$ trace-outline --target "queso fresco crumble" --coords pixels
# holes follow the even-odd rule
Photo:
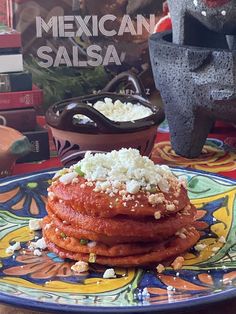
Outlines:
[[[114,103],[111,98],[105,98],[104,101],[97,101],[93,106],[91,103],[87,103],[87,105],[91,106],[101,113],[109,119],[116,122],[134,121],[140,119],[147,117],[153,114],[152,110],[138,103],[137,104],[133,104],[129,102],[123,104],[120,100],[116,100]],[[83,123],[88,123],[86,122],[92,121],[89,118],[83,115],[79,114],[73,116],[78,119]]]
[[[109,153],[100,153],[94,155],[89,152],[86,153],[84,159],[67,169],[60,170],[55,176],[54,179],[58,178],[61,183],[65,184],[73,183],[78,176],[82,175],[92,187],[93,181],[95,185],[93,190],[97,192],[104,191],[111,191],[111,193],[115,193],[123,191],[124,194],[135,194],[142,190],[154,192],[151,190],[157,186],[161,192],[168,193],[170,187],[168,181],[170,180],[178,181],[176,177],[172,173],[168,166],[161,165],[156,165],[147,157],[141,156],[138,150],[134,149],[126,149],[124,148],[118,151],[113,151]],[[155,197],[153,192],[149,202],[154,203],[162,200]],[[162,198],[162,194],[158,197]],[[179,181],[180,185],[183,182]]]
[[[65,185],[78,182],[78,177],[82,176],[87,180],[83,185],[92,186],[94,192],[107,193],[110,197],[117,195],[121,196],[123,201],[124,206],[127,201],[136,199],[141,192],[147,197],[149,203],[154,207],[159,204],[165,203],[166,209],[171,212],[176,210],[176,201],[170,202],[166,200],[164,193],[168,193],[171,187],[175,189],[176,197],[178,197],[182,186],[186,186],[186,182],[181,178],[178,179],[171,171],[169,167],[164,165],[156,165],[147,157],[141,156],[138,150],[134,149],[128,149],[124,148],[118,151],[113,151],[109,153],[99,153],[94,155],[89,152],[86,153],[84,159],[69,168],[65,168],[59,171],[54,177],[54,182],[58,180]],[[160,212],[155,212],[155,219],[161,219]],[[54,195],[49,188],[49,198],[53,199]]]

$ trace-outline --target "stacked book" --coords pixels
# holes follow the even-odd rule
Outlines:
[[[49,157],[48,131],[36,124],[36,116],[37,108],[43,104],[43,91],[32,83],[32,77],[31,73],[24,71],[22,50],[21,35],[20,33],[12,29],[2,25],[0,25],[0,124],[8,126],[18,130],[27,136],[32,144],[32,152],[22,159],[21,162],[32,161],[37,161],[50,158]]]

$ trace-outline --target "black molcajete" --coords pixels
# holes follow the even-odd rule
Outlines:
[[[216,119],[236,122],[236,43],[235,39],[236,31],[236,1],[222,0],[195,0],[179,1],[177,6],[176,0],[168,0],[173,26],[173,34],[169,32],[153,34],[150,39],[149,46],[156,87],[160,90],[165,106],[166,115],[170,128],[172,146],[177,154],[190,158],[197,157],[201,152],[209,132]]]

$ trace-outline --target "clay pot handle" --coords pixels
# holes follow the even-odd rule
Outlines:
[[[129,82],[134,88],[135,93],[133,94],[132,95],[132,96],[146,101],[147,99],[146,92],[144,87],[139,77],[130,72],[122,72],[113,78],[102,91],[103,92],[116,92],[121,83],[125,83]]]
[[[93,129],[102,133],[122,133],[127,132],[127,128],[131,132],[154,125],[154,121],[139,121],[138,126],[134,123],[130,122],[115,122],[109,119],[102,114],[93,107],[83,103],[71,103],[64,109],[58,121],[57,127],[64,130],[71,131],[83,131],[81,130],[87,131],[91,130],[91,126],[78,124],[73,123],[74,117],[76,114],[80,114],[84,115],[88,117],[93,121],[94,121],[96,125]]]

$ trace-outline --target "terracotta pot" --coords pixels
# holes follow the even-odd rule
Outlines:
[[[10,175],[11,175],[14,166],[17,159],[24,156],[25,155],[31,151],[31,146],[27,138],[22,134],[14,129],[8,127],[2,126],[0,126],[0,177],[4,177]]]
[[[63,164],[68,166],[82,159],[86,151],[97,152],[107,152],[115,149],[117,150],[123,147],[128,148],[130,147],[139,149],[142,155],[149,156],[152,150],[156,136],[157,127],[164,119],[164,111],[158,106],[150,104],[146,99],[144,89],[141,83],[135,75],[125,72],[119,75],[108,84],[101,93],[94,95],[89,95],[81,97],[69,99],[65,101],[57,103],[49,107],[46,113],[46,120],[51,128],[52,132],[59,156]],[[107,118],[91,106],[87,105],[88,102],[94,104],[99,100],[103,100],[107,97],[114,101],[118,99],[123,103],[128,102],[135,104],[139,103],[141,105],[150,108],[153,113],[148,117],[130,122],[114,122]],[[131,83],[135,91],[135,95],[126,95],[115,93],[119,85],[125,82]],[[90,118],[92,121],[85,124],[75,123],[74,116],[77,114],[82,114]]]

